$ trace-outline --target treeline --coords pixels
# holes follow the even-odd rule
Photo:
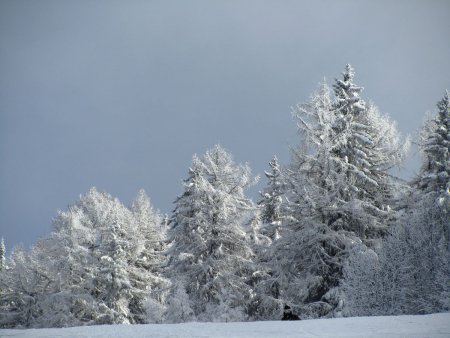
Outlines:
[[[301,141],[292,151],[290,163],[281,166],[274,157],[266,174],[267,184],[256,204],[244,195],[245,189],[256,182],[248,166],[235,164],[230,154],[218,145],[201,156],[195,155],[172,214],[163,218],[152,206],[143,190],[128,208],[117,199],[93,188],[65,211],[59,212],[53,223],[53,231],[48,238],[39,241],[28,251],[16,246],[6,259],[4,245],[0,249],[0,327],[54,327],[122,323],[172,323],[188,321],[280,320],[285,304],[302,318],[395,314],[420,314],[450,310],[450,105],[448,92],[437,104],[437,112],[428,118],[417,141],[423,153],[421,172],[410,182],[405,182],[389,174],[390,169],[402,163],[408,151],[409,141],[401,138],[393,122],[361,97],[362,88],[354,84],[354,70],[347,64],[341,79],[336,80],[331,88],[323,83],[307,102],[292,108]]]

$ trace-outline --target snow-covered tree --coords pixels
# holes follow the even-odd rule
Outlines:
[[[27,276],[22,276],[28,273],[24,273],[23,264],[26,260],[24,251],[22,247],[16,247],[13,250],[8,259],[8,267],[3,270],[0,274],[0,288],[1,292],[0,297],[0,327],[3,328],[25,325],[27,321],[27,317],[24,313],[28,307],[28,300],[30,299],[26,293],[19,291],[19,288],[25,289],[21,281],[23,278],[25,281]],[[35,311],[27,311],[28,313]]]
[[[375,250],[369,248],[360,242],[357,242],[350,251],[349,256],[344,265],[344,277],[341,285],[344,295],[345,307],[343,313],[346,316],[393,315],[404,313],[404,297],[409,284],[411,283],[410,277],[412,277],[410,273],[411,267],[405,264],[401,257],[411,254],[410,249],[403,244],[408,235],[405,231],[407,229],[403,227],[391,228],[391,233],[384,242],[382,247]]]
[[[170,323],[174,323],[194,321],[195,317],[193,309],[193,303],[186,292],[185,285],[186,283],[179,279],[178,280],[174,280],[174,284],[170,296],[167,301],[167,307],[165,316],[165,320]]]
[[[387,170],[401,162],[407,148],[407,143],[401,140],[395,126],[388,117],[380,114],[375,106],[366,104],[360,97],[361,88],[353,83],[354,72],[350,66],[346,66],[342,80],[336,80],[333,98],[327,84],[322,84],[318,92],[312,96],[308,103],[295,106],[293,112],[301,137],[300,146],[294,150],[290,166],[285,170],[288,186],[285,197],[290,204],[292,221],[285,225],[286,235],[273,244],[272,264],[274,271],[272,279],[280,298],[291,305],[301,316],[308,317],[339,315],[343,305],[343,298],[338,287],[342,279],[343,265],[352,246],[360,240],[365,245],[375,247],[381,236],[385,234],[388,220],[394,217],[389,204],[396,187]]]
[[[399,219],[399,223],[393,227],[380,248],[374,251],[362,245],[357,246],[350,256],[344,268],[344,280],[342,284],[345,295],[345,315],[350,316],[381,315],[410,314],[421,314],[447,311],[450,307],[450,259],[441,227],[437,226],[435,210],[432,205],[426,204],[421,208],[406,214]]]
[[[91,189],[85,196],[81,196],[78,202],[68,207],[67,211],[59,211],[53,222],[53,231],[47,243],[49,254],[48,260],[53,261],[53,266],[58,274],[58,288],[64,291],[65,296],[59,303],[65,303],[70,310],[62,326],[89,325],[107,322],[101,318],[109,312],[107,307],[97,300],[95,281],[98,275],[99,266],[96,255],[101,238],[99,233],[101,224],[97,230],[96,226],[99,222],[92,216],[84,204],[89,203],[88,199],[92,200],[95,195],[99,194],[95,189]]]
[[[410,276],[414,283],[409,287],[408,294],[405,300],[406,313],[427,313],[450,310],[450,304],[450,158],[449,154],[450,144],[450,105],[449,94],[447,91],[445,96],[437,104],[437,113],[426,121],[421,134],[421,139],[419,143],[423,156],[423,164],[418,177],[413,183],[413,199],[403,221],[403,226],[408,228],[411,238],[404,243],[410,248],[411,254],[404,257],[406,264],[414,267]]]
[[[153,208],[147,195],[144,190],[140,190],[136,198],[132,203],[131,210],[137,223],[137,232],[134,236],[140,236],[144,238],[144,247],[141,252],[141,255],[138,259],[138,264],[157,275],[161,275],[162,271],[161,265],[164,263],[166,246],[166,229],[160,214]]]
[[[333,144],[331,152],[336,160],[336,170],[345,181],[338,193],[340,198],[347,204],[345,215],[342,215],[342,228],[353,231],[361,238],[368,241],[372,238],[377,238],[384,233],[387,226],[387,221],[391,215],[390,203],[395,191],[395,187],[388,170],[401,163],[409,146],[409,142],[402,140],[393,122],[387,116],[383,116],[373,104],[366,104],[360,97],[361,88],[353,83],[354,69],[348,64],[343,74],[343,80],[337,80],[334,85],[335,99],[333,105],[333,112],[335,119],[333,130],[337,139]]]
[[[270,223],[280,221],[282,217],[281,212],[282,196],[284,191],[283,188],[283,183],[281,180],[281,168],[278,162],[276,155],[269,163],[272,172],[265,172],[268,181],[266,187],[262,193],[261,191],[261,199],[258,203],[262,209],[262,215],[261,220],[265,223]]]
[[[81,283],[69,284],[71,288],[82,288],[90,294],[94,307],[89,304],[88,309],[97,309],[90,315],[95,323],[147,323],[146,299],[166,282],[160,275],[158,266],[161,262],[162,253],[154,254],[160,250],[160,235],[155,234],[160,221],[155,213],[151,213],[151,206],[145,200],[145,195],[142,191],[133,205],[134,212],[122,205],[119,201],[108,194],[98,192],[94,187],[74,206],[67,213],[62,213],[56,221],[57,236],[62,235],[72,241],[74,247],[67,247],[68,253],[72,258],[75,268],[84,267],[74,276],[81,279]]]
[[[438,111],[434,117],[430,117],[426,122],[422,130],[420,146],[424,156],[422,168],[418,178],[415,183],[422,192],[427,195],[427,198],[432,199],[438,204],[443,213],[450,214],[450,157],[449,153],[450,145],[450,93],[447,91],[445,96],[437,103]],[[448,237],[446,241],[450,241]]]
[[[184,289],[189,299],[195,317],[199,320],[218,320],[220,311],[223,320],[245,320],[245,306],[251,296],[251,291],[246,281],[251,265],[252,252],[246,240],[246,232],[242,225],[248,223],[255,208],[244,195],[244,190],[251,182],[249,166],[235,165],[230,154],[220,146],[216,146],[201,157],[194,155],[188,178],[184,182],[184,193],[176,199],[176,207],[172,215],[170,235],[171,245],[169,250],[170,258],[169,275],[174,280],[184,281]],[[178,292],[179,286],[171,292]],[[173,294],[169,297],[174,298]]]
[[[132,238],[134,224],[131,212],[122,205],[119,201],[108,194],[98,192],[94,187],[66,212],[61,212],[55,220],[54,224],[55,230],[54,237],[56,249],[62,241],[70,244],[60,248],[66,251],[67,262],[61,262],[61,269],[68,274],[63,280],[68,284],[64,286],[74,293],[83,295],[83,302],[77,302],[77,315],[83,323],[123,323],[134,322],[133,314],[129,312],[128,303],[140,290],[133,287],[130,283],[128,270],[129,256],[134,256],[141,245],[139,239]]]
[[[3,237],[2,236],[0,243],[0,274],[2,270],[6,268],[5,263],[6,265],[6,251]],[[2,296],[2,289],[0,285],[0,300]]]
[[[429,200],[422,200],[419,205],[416,204],[417,209],[410,212],[399,227],[404,228],[401,246],[405,247],[406,255],[394,257],[402,262],[402,266],[409,267],[407,273],[403,274],[404,280],[403,285],[405,289],[402,301],[403,313],[412,314],[421,314],[448,311],[450,307],[450,255],[447,238],[449,222],[449,215],[442,214],[439,206]],[[383,266],[392,263],[386,260]]]
[[[0,298],[0,327],[41,327],[57,321],[61,314],[55,314],[56,318],[52,318],[52,322],[47,322],[46,305],[51,303],[55,303],[58,299],[58,291],[55,287],[54,279],[57,277],[52,274],[49,264],[46,260],[47,253],[44,239],[31,248],[30,252],[27,253],[22,246],[15,247],[7,261],[6,267],[0,274],[0,288],[2,291]]]
[[[396,224],[391,230],[389,235],[369,262],[361,255],[352,255],[345,269],[345,284],[348,315],[376,315],[405,313],[406,314],[421,314],[450,310],[450,282],[449,221],[449,200],[448,196],[449,176],[449,117],[450,111],[448,93],[438,104],[438,113],[427,120],[422,131],[420,144],[424,157],[423,165],[418,178],[413,181],[412,189],[403,195],[403,211]]]
[[[148,296],[135,298],[130,304],[130,308],[137,306],[136,312],[146,313],[139,322],[157,322],[162,321],[162,315],[157,314],[163,312],[165,299],[170,282],[163,275],[163,266],[166,260],[165,252],[166,248],[166,230],[165,225],[158,211],[153,208],[147,195],[144,190],[140,190],[136,198],[133,202],[131,208],[136,224],[135,231],[132,236],[143,239],[143,247],[139,247],[139,253],[134,257],[133,264],[129,266],[129,270],[137,287],[150,293],[150,298]],[[142,306],[147,309],[143,312]],[[143,298],[147,300],[142,304]]]
[[[287,303],[294,307],[294,311],[299,311],[301,295],[307,293],[293,279],[297,279],[295,270],[299,269],[298,262],[303,256],[308,258],[310,247],[301,243],[301,239],[306,237],[302,232],[298,232],[294,225],[298,225],[300,220],[304,219],[306,215],[304,211],[309,198],[312,198],[313,191],[306,192],[308,185],[307,175],[327,175],[321,166],[327,164],[328,157],[324,151],[318,153],[318,145],[327,141],[328,133],[324,130],[331,129],[331,122],[327,120],[333,116],[329,112],[331,105],[330,91],[326,85],[322,85],[319,92],[313,96],[311,101],[307,104],[295,107],[293,112],[298,124],[302,141],[298,149],[293,153],[292,162],[289,166],[280,170],[281,176],[278,180],[282,182],[282,197],[285,202],[283,208],[283,223],[280,230],[283,232],[283,236],[275,241],[271,247],[260,257],[262,265],[265,267],[263,277],[256,287],[260,305],[258,313],[261,319],[277,319],[281,318],[283,306]],[[308,159],[313,159],[312,154],[324,157],[314,162]],[[300,108],[305,113],[300,119],[297,113]],[[306,316],[306,311],[302,309],[302,316]],[[315,194],[319,197],[320,193],[317,190]],[[308,187],[318,189],[315,185]],[[296,286],[291,288],[293,282]],[[303,278],[308,277],[304,273]],[[287,294],[293,290],[291,295]]]
[[[28,254],[23,250],[15,250],[7,269],[0,277],[0,285],[8,286],[1,301],[1,309],[5,313],[3,325],[20,325],[30,327],[42,327],[119,323],[144,323],[157,321],[163,311],[164,291],[170,283],[162,277],[161,264],[163,260],[163,234],[159,234],[160,226],[160,217],[152,208],[144,192],[140,192],[131,210],[122,205],[119,201],[108,194],[98,192],[94,187],[76,203],[58,214],[54,221],[54,229],[51,236],[38,242]]]
[[[284,218],[283,200],[285,189],[285,185],[281,171],[281,167],[276,156],[269,162],[271,172],[264,172],[267,179],[267,186],[261,193],[260,191],[261,199],[257,202],[261,210],[261,221],[263,225],[262,233],[274,241],[280,237],[280,232],[281,224]]]
[[[408,286],[403,300],[405,313],[429,313],[450,310],[450,158],[449,154],[450,144],[450,104],[449,95],[447,91],[445,96],[437,104],[437,113],[433,116],[429,117],[423,126],[419,143],[423,156],[422,167],[418,177],[412,183],[413,190],[411,200],[399,227],[405,228],[403,245],[410,253],[401,256],[403,265],[411,267],[407,276]]]
[[[6,251],[3,237],[1,238],[0,247],[0,271],[2,270],[5,265],[5,261]]]

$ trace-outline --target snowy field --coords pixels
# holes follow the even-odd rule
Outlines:
[[[270,322],[224,323],[194,323],[147,325],[113,325],[51,329],[7,330],[0,330],[0,337],[131,337],[172,338],[205,338],[209,337],[220,338],[270,338],[305,337],[406,337],[450,337],[450,313],[442,313],[422,316],[361,317],[334,319],[308,320],[293,322],[274,321]]]

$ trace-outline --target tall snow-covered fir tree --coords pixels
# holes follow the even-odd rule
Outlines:
[[[184,182],[184,193],[176,199],[176,206],[170,221],[170,236],[171,246],[169,250],[170,260],[168,273],[172,279],[180,282],[168,298],[168,303],[179,307],[179,302],[172,298],[186,293],[184,304],[186,309],[192,308],[192,313],[185,311],[187,317],[205,321],[229,321],[245,319],[246,306],[252,295],[247,279],[251,269],[252,252],[246,240],[246,230],[241,226],[250,220],[254,211],[254,206],[244,195],[244,190],[251,182],[249,166],[235,165],[230,154],[221,147],[217,145],[201,157],[194,155],[188,178]],[[169,307],[168,312],[176,310]]]
[[[346,182],[338,191],[339,196],[345,203],[345,215],[338,215],[340,227],[356,233],[366,242],[373,238],[378,238],[385,233],[389,218],[392,216],[391,202],[395,190],[395,186],[388,171],[402,161],[410,143],[402,141],[394,124],[387,116],[383,116],[373,104],[366,104],[360,97],[361,88],[353,83],[354,71],[351,66],[347,65],[343,74],[343,80],[336,80],[334,86],[335,98],[332,109],[335,119],[333,129],[337,139],[333,144],[331,152],[336,160],[337,170]]]
[[[361,88],[353,83],[354,72],[351,66],[347,65],[343,74],[343,80],[336,80],[333,98],[328,87],[324,83],[308,103],[296,106],[293,112],[301,137],[300,146],[294,150],[291,163],[286,172],[288,187],[286,197],[291,204],[293,221],[286,225],[288,234],[273,244],[272,264],[274,271],[272,279],[279,297],[291,305],[304,317],[339,315],[343,305],[343,297],[339,293],[339,284],[342,279],[342,269],[350,248],[359,241],[373,247],[385,233],[388,222],[393,216],[389,202],[396,187],[387,170],[400,163],[407,149],[407,142],[402,142],[394,125],[387,116],[381,115],[375,106],[366,104],[360,97]]]

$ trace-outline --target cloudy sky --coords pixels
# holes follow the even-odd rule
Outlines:
[[[274,154],[285,164],[289,157],[289,146],[296,144],[296,130],[290,114],[290,106],[306,100],[325,76],[331,82],[339,76],[347,62],[356,68],[356,83],[365,87],[363,98],[372,101],[395,120],[403,134],[416,133],[427,111],[433,111],[436,103],[450,86],[450,1],[244,1],[40,1],[0,0],[0,231],[9,249],[21,241],[27,246],[51,232],[51,222],[58,209],[64,209],[92,186],[108,192],[128,205],[139,189],[144,187],[155,206],[165,213],[172,210],[172,202],[182,190],[181,181],[185,178],[193,153],[201,154],[218,142],[235,155],[236,162],[249,162],[255,174],[261,174]],[[412,158],[398,175],[410,177],[417,171],[418,161]],[[263,181],[250,195],[263,187]]]

